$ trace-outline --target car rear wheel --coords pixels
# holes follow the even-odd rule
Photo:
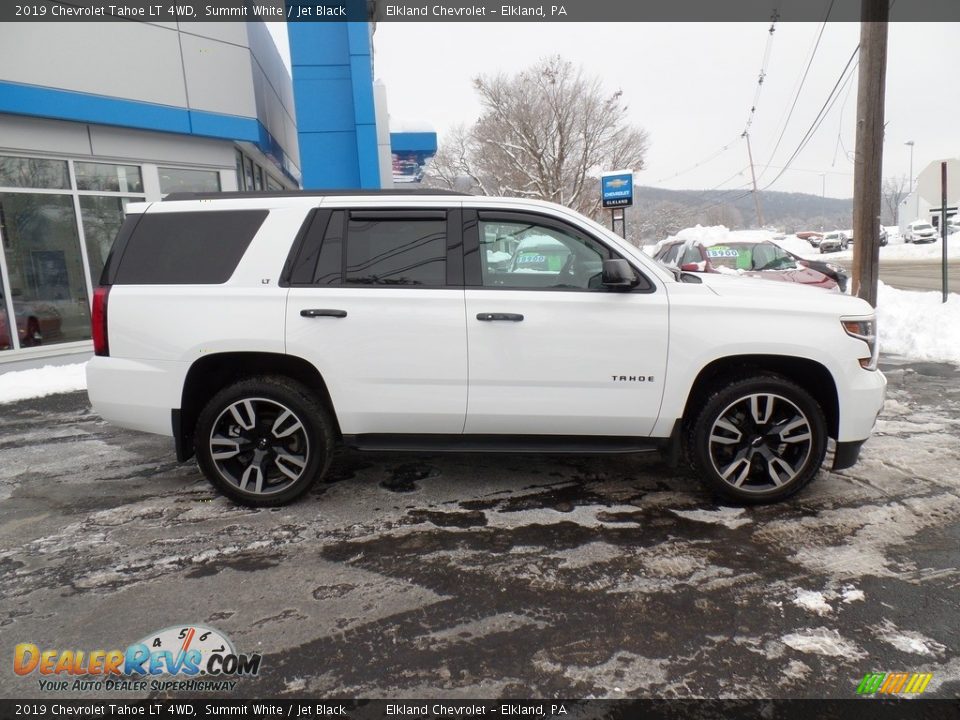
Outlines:
[[[823,462],[827,443],[826,419],[818,403],[801,387],[780,375],[764,374],[717,388],[711,393],[701,410],[689,426],[686,437],[688,460],[698,476],[725,497],[746,504],[758,504],[781,500],[796,493],[813,479]]]
[[[283,377],[263,376],[240,381],[221,390],[207,404],[198,418],[195,434],[195,447],[200,468],[215,487],[236,502],[249,506],[262,507],[283,505],[301,496],[326,472],[333,449],[333,423],[329,412],[310,390],[298,382]]]

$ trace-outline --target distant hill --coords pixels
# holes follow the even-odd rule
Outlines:
[[[628,237],[651,241],[661,239],[685,227],[697,225],[724,225],[732,229],[757,227],[753,195],[746,190],[671,190],[647,186],[635,186],[634,206],[627,211]],[[765,191],[760,193],[764,224],[790,233],[805,230],[848,228],[852,225],[852,199],[823,198],[813,194]]]

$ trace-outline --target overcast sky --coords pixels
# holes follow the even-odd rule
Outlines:
[[[387,22],[378,24],[374,37],[375,75],[386,83],[391,119],[430,123],[442,138],[452,125],[474,122],[482,111],[470,83],[476,74],[514,73],[555,52],[599,76],[608,89],[622,88],[632,122],[647,130],[651,141],[646,166],[636,177],[638,184],[675,188],[734,188],[749,183],[747,149],[741,135],[753,101],[769,35],[769,23],[587,23],[427,23]],[[958,24],[891,23],[888,54],[884,176],[909,174],[910,148],[903,143],[914,140],[914,176],[933,160],[960,156],[960,48]],[[764,80],[751,129],[751,141],[760,187],[773,180],[806,133],[859,41],[859,23],[828,23],[779,150],[770,158],[820,28],[820,23],[777,23]],[[857,77],[852,79],[807,147],[770,190],[810,192],[835,197],[852,197]]]

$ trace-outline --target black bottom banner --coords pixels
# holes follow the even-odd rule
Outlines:
[[[357,720],[444,720],[448,718],[528,718],[545,720],[609,718],[723,720],[746,718],[761,720],[795,720],[868,718],[872,720],[960,720],[960,700],[880,699],[861,698],[848,700],[462,700],[318,700],[312,699],[284,700],[46,700],[0,700],[0,720],[64,718],[139,718],[201,720],[230,717],[249,718],[291,718],[295,720],[320,720],[324,718],[353,718]]]

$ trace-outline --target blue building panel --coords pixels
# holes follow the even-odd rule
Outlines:
[[[302,22],[288,24],[303,185],[306,189],[342,188],[379,188],[381,184],[379,168],[369,23]],[[288,0],[288,6],[301,5],[294,0]]]
[[[367,187],[362,185],[356,151],[357,143],[357,132],[324,132],[320,133],[299,133],[301,158],[310,158],[302,166],[304,189],[345,189]]]
[[[340,63],[344,57],[349,54],[349,43],[347,34],[343,32],[324,33],[323,42],[316,42],[315,25],[343,25],[343,23],[332,23],[292,22],[287,24],[287,29],[291,54],[291,63],[294,67],[299,66],[335,65]]]
[[[0,82],[0,112],[83,122],[124,126],[157,131],[191,133],[190,115],[186,109],[45,87],[8,82]]]
[[[437,134],[434,132],[397,132],[390,134],[391,148],[393,153],[421,153],[431,156],[436,153],[438,146]]]
[[[294,89],[297,112],[297,125],[299,134],[321,132],[339,132],[352,130],[356,124],[353,102],[353,86],[350,79],[299,79],[298,68],[294,68]],[[307,164],[301,147],[301,167]]]

